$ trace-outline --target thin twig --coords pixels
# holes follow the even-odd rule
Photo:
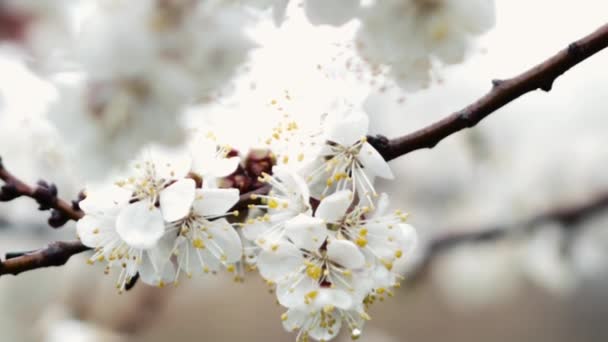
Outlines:
[[[587,36],[571,44],[566,48],[550,58],[519,75],[509,79],[492,81],[493,87],[486,95],[470,105],[428,126],[406,135],[389,140],[381,136],[375,137],[370,137],[369,141],[383,156],[388,161],[418,149],[431,148],[448,136],[461,130],[474,126],[487,116],[514,100],[527,93],[539,89],[546,92],[550,91],[555,80],[564,73],[587,58],[608,47],[608,23]]]
[[[0,263],[0,275],[9,274],[17,275],[23,272],[39,268],[64,265],[68,261],[71,256],[90,249],[91,248],[85,246],[79,241],[57,241],[51,243],[46,247],[33,252],[27,253],[20,256],[8,259]]]
[[[29,185],[8,171],[4,166],[0,158],[0,177],[5,183],[0,190],[0,200],[5,201],[9,201],[18,197],[25,196],[34,199],[39,205],[39,210],[47,210],[52,209],[61,214],[60,216],[65,217],[65,220],[72,220],[76,221],[84,216],[84,213],[79,209],[75,203],[71,203],[57,197],[57,188],[52,184],[48,184],[42,181],[38,182],[37,186],[33,187]],[[54,219],[52,214],[50,221],[57,218],[56,213]]]
[[[407,278],[409,282],[412,282],[426,273],[435,259],[444,253],[455,247],[471,243],[480,243],[496,241],[502,238],[515,234],[528,233],[533,232],[541,228],[545,223],[559,223],[562,229],[572,231],[580,227],[582,223],[586,222],[594,217],[598,214],[608,209],[608,191],[579,203],[574,203],[567,206],[557,206],[524,220],[508,225],[496,225],[487,227],[483,227],[462,233],[453,233],[431,240],[428,244],[424,256],[421,261],[415,269],[411,271]]]

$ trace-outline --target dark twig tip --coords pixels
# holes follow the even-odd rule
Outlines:
[[[51,215],[48,220],[48,224],[52,227],[55,228],[59,228],[66,224],[70,219],[65,213],[55,209],[51,209]]]

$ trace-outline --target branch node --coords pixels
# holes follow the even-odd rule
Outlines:
[[[492,86],[495,88],[501,86],[504,82],[505,84],[505,80],[498,79],[494,79],[490,82],[492,82]]]
[[[546,92],[550,92],[552,89],[553,84],[553,80],[549,80],[545,83],[541,84],[540,89]]]
[[[51,209],[51,215],[48,220],[48,223],[51,227],[56,229],[61,227],[67,223],[70,219],[65,213],[55,209]]]
[[[582,48],[581,47],[577,42],[574,42],[568,45],[567,51],[568,55],[573,56],[571,57],[579,58],[582,52]]]
[[[16,184],[13,182],[9,182],[0,187],[0,201],[10,201],[21,196],[22,195],[18,190]]]
[[[378,134],[374,136],[367,136],[367,140],[379,153],[383,154],[387,153],[390,148],[390,139],[383,135]]]
[[[57,188],[54,184],[50,183],[50,184],[42,180],[37,182],[37,187],[36,187],[32,196],[37,202],[39,205],[39,210],[48,210],[54,207],[56,203],[57,199]]]
[[[80,191],[76,200],[72,200],[71,203],[72,209],[76,211],[81,211],[81,209],[79,203],[86,198],[84,191]]]
[[[468,128],[475,126],[476,123],[473,117],[473,112],[469,110],[463,110],[460,115],[460,119],[465,122],[466,127],[470,127]]]

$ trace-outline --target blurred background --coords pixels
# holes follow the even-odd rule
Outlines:
[[[550,93],[535,92],[517,100],[493,114],[474,129],[451,136],[431,150],[420,150],[391,162],[397,180],[378,184],[393,197],[393,205],[410,213],[410,223],[417,228],[422,243],[449,233],[467,232],[503,224],[518,230],[517,223],[550,208],[578,203],[608,192],[608,53],[603,51],[559,78]],[[424,275],[405,281],[394,297],[372,307],[361,341],[535,341],[608,341],[608,328],[604,322],[608,309],[608,210],[568,230],[558,223],[547,223],[530,233],[516,233],[497,240],[459,246],[437,257]],[[266,36],[266,46],[253,56],[249,72],[239,80],[230,99],[194,110],[189,117],[193,123],[208,122],[229,138],[253,140],[277,118],[267,104],[287,89],[296,99],[291,115],[298,120],[316,122],[324,107],[339,95],[364,106],[371,119],[373,132],[392,137],[417,129],[473,102],[488,90],[492,79],[510,77],[527,69],[607,22],[608,4],[603,0],[497,0],[497,27],[481,39],[465,63],[441,70],[439,79],[427,89],[407,94],[396,88],[374,87],[356,80],[336,81],[328,72],[344,61],[329,41],[341,36],[339,30],[288,24]],[[259,276],[250,273],[243,284],[233,282],[227,275],[183,281],[178,288],[155,289],[139,283],[132,291],[119,295],[100,265],[88,266],[83,255],[73,257],[65,267],[44,269],[0,278],[0,336],[2,341],[255,341],[288,341],[296,338],[282,329],[279,317],[283,311]],[[62,197],[74,198],[86,180],[61,154],[61,143],[41,114],[53,93],[49,85],[36,78],[9,47],[0,50],[0,154],[9,169],[31,183],[41,178],[57,183]],[[25,198],[0,205],[0,252],[32,250],[54,240],[71,239],[75,235],[73,223],[58,231],[45,226],[46,214],[36,211],[35,203]],[[416,268],[416,255],[403,268]],[[337,340],[350,340],[346,333]]]

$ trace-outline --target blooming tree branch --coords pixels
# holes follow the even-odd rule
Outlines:
[[[515,77],[503,80],[496,79],[492,81],[493,87],[488,93],[470,105],[426,127],[400,137],[392,139],[387,139],[381,136],[370,137],[369,141],[381,154],[387,160],[391,160],[416,150],[426,148],[431,148],[450,135],[464,129],[473,127],[486,117],[507,104],[525,94],[539,89],[547,92],[551,90],[554,82],[557,78],[576,65],[602,50],[608,47],[608,23],[594,32],[573,43],[550,58]]]
[[[606,191],[580,202],[564,206],[563,205],[552,208],[521,221],[510,224],[500,224],[482,228],[475,229],[469,232],[459,233],[453,233],[440,237],[434,239],[429,242],[424,256],[418,265],[408,276],[408,282],[413,283],[427,272],[432,263],[441,255],[453,248],[469,243],[478,243],[491,242],[517,234],[526,233],[530,233],[540,228],[546,223],[559,223],[562,229],[572,231],[577,229],[583,223],[591,219],[602,212],[608,209],[608,191]]]
[[[23,272],[46,267],[63,265],[74,255],[92,249],[84,245],[79,241],[56,241],[43,248],[37,250],[25,252],[10,252],[5,255],[5,261],[0,261],[0,276],[7,274],[17,275]],[[247,205],[256,202],[252,199],[252,195],[261,195],[266,193],[270,190],[267,185],[262,187],[241,195],[238,201],[231,210],[239,210],[247,207]],[[8,183],[10,181],[17,185],[23,195],[38,199],[33,195],[28,195],[36,192],[30,187],[11,174],[7,172],[4,168],[0,168],[0,173],[3,179]],[[82,211],[72,210],[71,212],[74,216],[75,221],[82,217]],[[57,199],[58,203],[63,203],[64,207],[68,202]]]

